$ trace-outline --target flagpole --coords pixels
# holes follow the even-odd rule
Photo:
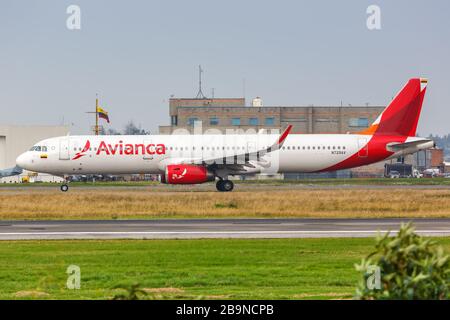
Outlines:
[[[96,95],[96,106],[95,115],[96,119],[95,126],[95,135],[99,135],[98,118],[98,95]]]

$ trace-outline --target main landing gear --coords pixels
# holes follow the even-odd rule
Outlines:
[[[60,186],[60,190],[63,192],[67,192],[69,189],[69,188],[68,184],[64,184]]]
[[[217,181],[216,186],[217,190],[223,192],[227,192],[232,191],[234,187],[234,183],[231,181],[229,180],[225,180],[221,179]]]

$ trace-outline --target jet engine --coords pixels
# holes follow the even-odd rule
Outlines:
[[[215,177],[213,173],[207,170],[205,167],[196,165],[168,165],[165,170],[165,173],[161,175],[161,182],[168,184],[198,184],[203,183],[209,181],[214,181]]]

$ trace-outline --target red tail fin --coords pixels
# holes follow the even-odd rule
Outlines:
[[[387,107],[373,124],[366,130],[360,133],[363,134],[392,135],[411,136],[415,136],[418,122],[426,89],[427,81],[426,79],[415,78],[410,80]]]

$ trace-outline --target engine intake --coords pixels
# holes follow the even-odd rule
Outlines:
[[[165,173],[161,175],[161,182],[168,184],[198,184],[210,181],[214,181],[215,177],[213,173],[207,170],[205,167],[196,165],[168,165],[166,168]]]

